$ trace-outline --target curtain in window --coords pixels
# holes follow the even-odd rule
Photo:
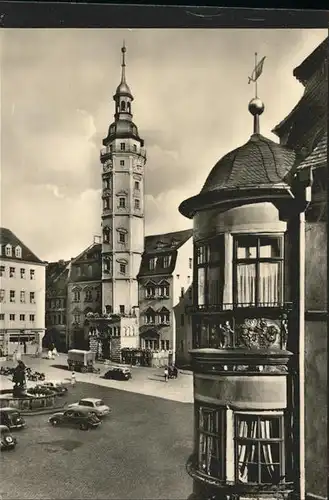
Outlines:
[[[279,283],[279,269],[280,263],[276,262],[270,263],[260,263],[259,266],[260,272],[259,295],[259,302],[265,305],[273,305],[278,304],[279,300],[280,300],[279,295],[280,284]]]
[[[239,422],[238,431],[238,438],[247,438],[253,441],[238,444],[238,466],[239,480],[245,483],[270,483],[280,478],[280,442],[264,442],[264,440],[269,440],[279,438],[279,419],[258,419],[252,417]]]
[[[256,458],[257,450],[257,443],[250,442],[246,442],[246,443],[238,445],[238,464],[239,480],[245,483],[250,482],[258,482],[258,467],[254,463]],[[257,436],[257,421],[248,419],[240,421],[238,430],[238,434],[239,438],[244,438],[255,439]]]
[[[238,304],[247,306],[255,304],[256,294],[256,268],[255,264],[244,264],[238,264],[237,269],[237,296]]]
[[[222,291],[221,270],[219,266],[217,267],[208,267],[208,298],[209,304],[214,305],[218,305],[222,304]]]
[[[200,410],[199,427],[200,431],[199,454],[199,466],[202,472],[213,477],[221,477],[221,469],[220,464],[223,459],[221,456],[220,441],[223,437],[219,434],[220,430],[218,421],[222,415],[215,411],[204,411]]]
[[[198,305],[204,305],[205,303],[205,268],[199,268],[198,271]]]

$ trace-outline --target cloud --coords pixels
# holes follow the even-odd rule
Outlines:
[[[127,79],[135,98],[133,105],[133,118],[146,145],[148,157],[145,180],[146,198],[146,233],[189,228],[191,222],[178,214],[178,206],[182,200],[199,192],[213,166],[224,154],[246,142],[252,132],[252,119],[247,110],[248,102],[253,96],[253,87],[246,82],[253,68],[253,52],[267,56],[258,90],[266,108],[261,120],[261,132],[274,140],[271,129],[288,114],[303,93],[303,86],[292,76],[292,71],[327,35],[326,30],[108,30],[87,29],[32,30],[6,30],[2,33],[1,124],[1,224],[12,229],[43,259],[71,258],[92,242],[93,233],[99,234],[101,218],[101,169],[99,151],[114,114],[113,94],[120,79],[120,48],[124,34],[127,46]]]

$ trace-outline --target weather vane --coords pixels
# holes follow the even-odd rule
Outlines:
[[[255,53],[255,66],[253,71],[250,77],[248,77],[248,84],[252,83],[251,82],[255,83],[255,98],[259,97],[258,96],[257,87],[257,81],[261,74],[262,74],[264,62],[266,57],[265,55],[257,64],[257,53]]]

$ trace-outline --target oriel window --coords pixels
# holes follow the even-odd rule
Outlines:
[[[274,307],[279,305],[282,301],[283,275],[283,236],[268,236],[242,235],[236,237],[235,242],[234,277],[234,303],[240,306],[251,306]]]
[[[197,299],[197,304],[200,306],[205,306],[212,305],[221,306],[223,299],[224,276],[225,256],[224,239],[223,235],[221,235],[208,242],[198,245],[195,252],[195,262],[194,273],[196,284],[195,290]]]
[[[235,415],[235,451],[236,481],[241,483],[264,484],[279,484],[285,480],[284,433],[284,415],[279,413],[275,415],[241,413]]]
[[[226,448],[225,442],[226,438],[226,412],[225,408],[215,408],[203,406],[196,406],[196,413],[198,441],[198,468],[200,472],[208,476],[224,480],[225,478],[225,470]]]

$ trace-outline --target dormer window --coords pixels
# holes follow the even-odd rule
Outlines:
[[[5,254],[7,257],[11,257],[12,255],[12,246],[9,244],[7,244],[5,248]]]
[[[157,261],[157,257],[154,257],[149,259],[149,268],[150,270],[154,270],[156,267]]]
[[[164,268],[168,268],[170,266],[171,262],[171,257],[169,254],[168,256],[164,256],[163,261],[163,266]]]
[[[15,257],[17,258],[21,258],[22,256],[22,250],[20,246],[16,246],[15,251]]]

